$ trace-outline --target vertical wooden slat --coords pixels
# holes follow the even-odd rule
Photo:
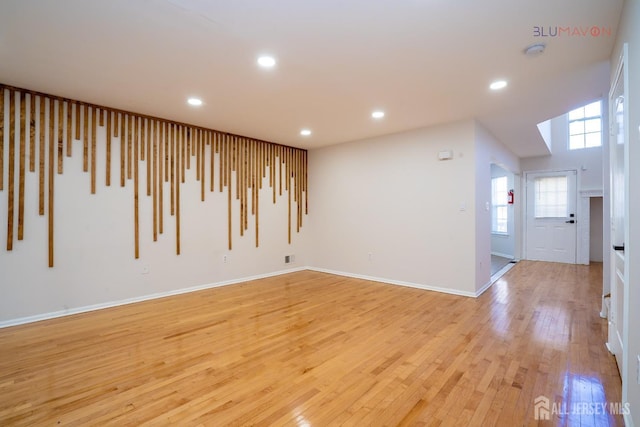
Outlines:
[[[302,166],[301,162],[302,158],[302,150],[296,150],[297,156],[296,177],[297,185],[296,183],[297,193],[297,232],[299,232],[302,225]]]
[[[91,149],[90,156],[91,166],[90,175],[91,173],[90,182],[90,186],[91,194],[96,194],[96,165],[97,161],[96,144],[97,119],[96,114],[98,113],[98,109],[92,107],[91,112]]]
[[[114,114],[114,118],[115,120],[114,122],[113,137],[118,137],[120,136],[119,129],[119,124],[118,126],[119,120],[119,113],[115,111],[113,111],[112,114]]]
[[[196,155],[197,141],[197,132],[200,131],[194,128],[191,128],[191,133],[189,137],[190,143],[189,147],[191,151],[190,152],[190,156],[192,156]]]
[[[254,209],[255,243],[255,248],[259,247],[259,199],[260,187],[255,181],[256,180],[261,180],[259,173],[254,173],[254,197],[253,202]],[[259,145],[263,145],[260,142]]]
[[[141,117],[140,120],[140,142],[141,140],[140,149],[140,159],[141,161],[145,161],[146,155],[145,156],[146,146],[146,118]]]
[[[147,185],[147,196],[151,196],[152,192],[152,179],[151,175],[152,167],[152,155],[151,151],[152,143],[152,131],[151,127],[152,123],[152,120],[148,120],[149,127],[146,138],[146,169],[147,175],[146,179]],[[145,119],[144,128],[148,127],[147,126],[147,119]],[[145,139],[142,140],[145,141]]]
[[[165,153],[163,158],[164,164],[164,168],[165,172],[164,179],[165,182],[169,182],[169,165],[168,161],[169,157],[169,145],[170,127],[171,126],[169,123],[163,123],[163,128],[166,124],[166,132],[164,142],[164,153]]]
[[[66,102],[66,109],[67,113],[66,120],[66,156],[71,158],[72,154],[72,116],[73,118],[72,111],[72,102]]]
[[[54,267],[54,180],[55,176],[54,171],[55,161],[55,144],[53,124],[54,124],[54,104],[53,99],[49,99],[49,141],[48,164],[48,220],[47,224],[48,232],[48,263],[49,267]]]
[[[36,154],[35,150],[36,128],[36,102],[34,94],[30,94],[29,99],[30,112],[29,113],[29,130],[30,128],[29,137],[29,172],[35,172],[35,168]]]
[[[309,197],[308,190],[308,160],[307,156],[309,152],[305,151],[304,161],[305,175],[305,182],[304,186],[305,196],[305,214],[308,214],[308,201]]]
[[[64,102],[60,100],[57,102],[58,108],[58,122],[57,155],[57,174],[63,174],[64,150]]]
[[[135,126],[133,144],[133,165],[134,193],[134,255],[135,259],[139,259],[139,144],[137,131],[138,123],[138,118],[137,115],[134,119]]]
[[[239,155],[239,149],[238,145],[239,139],[234,136],[233,139],[234,143],[233,144],[233,171],[236,171],[236,200],[239,200],[240,196],[241,189],[240,185],[240,175],[241,177],[239,163],[240,162]]]
[[[181,178],[181,182],[184,183],[185,181],[185,172],[186,162],[185,157],[188,158],[190,157],[188,152],[186,150],[186,144],[185,140],[190,134],[189,129],[185,126],[180,126],[181,130],[179,137],[179,143],[181,150],[180,156],[179,157],[181,161],[177,164],[181,165],[181,169],[178,173]]]
[[[170,124],[170,165],[171,171],[170,175],[171,195],[171,201],[170,214],[173,216],[175,213],[175,171],[176,167],[175,162],[175,151],[176,147],[175,140],[175,131],[174,124]]]
[[[200,146],[200,162],[199,162],[201,170],[200,174],[201,176],[201,201],[205,201],[205,181],[206,183],[205,174],[205,142],[203,138],[208,137],[208,131],[206,134],[201,131]]]
[[[249,204],[248,193],[250,186],[250,171],[249,167],[250,163],[250,153],[249,149],[250,145],[250,141],[244,138],[243,139],[243,158],[242,162],[240,166],[243,169],[242,172],[244,182],[243,187],[243,195],[245,202],[244,211],[244,229],[247,230],[248,226]]]
[[[23,240],[24,232],[24,207],[25,185],[26,150],[26,93],[21,91],[19,100],[20,106],[20,129],[19,152],[19,178],[18,201],[18,240]]]
[[[123,112],[120,115],[120,183],[121,187],[125,187],[125,172],[126,168],[125,159],[126,155],[125,142],[125,138],[126,116]]]
[[[13,247],[14,223],[14,197],[15,189],[14,185],[15,175],[15,91],[9,90],[10,94],[9,133],[9,147],[8,170],[8,193],[7,198],[8,202],[7,213],[7,250],[11,251]]]
[[[0,191],[4,190],[4,122],[5,100],[5,95],[4,88],[0,86]]]
[[[160,122],[158,123],[160,134],[158,144],[158,149],[159,153],[158,160],[158,208],[159,212],[158,219],[159,223],[158,226],[158,230],[159,234],[163,234],[163,187],[164,183],[163,176],[163,170],[164,158],[163,149],[165,142],[165,122]]]
[[[176,231],[176,254],[179,255],[180,253],[180,192],[181,176],[185,171],[179,167],[176,167],[176,171],[175,196],[175,205]],[[182,135],[183,131],[179,131],[178,136],[176,147],[176,161],[178,165],[184,165],[184,161],[183,157],[185,152],[184,149],[185,144]]]
[[[74,103],[75,113],[75,139],[80,141],[81,137],[81,111],[80,106],[78,103]]]
[[[39,96],[40,103],[39,107],[39,153],[38,157],[39,167],[39,187],[39,215],[44,217],[45,213],[45,141],[45,96]]]
[[[104,114],[110,111],[108,110],[102,109],[98,109],[99,117],[99,125],[100,127],[104,127],[105,125]]]
[[[227,184],[228,206],[228,249],[232,251],[232,203],[231,168],[231,163],[230,159],[231,153],[229,141],[229,136],[225,134],[225,143],[226,157],[227,157],[225,162],[226,166],[225,175],[225,180]]]
[[[196,180],[200,180],[201,176],[200,175],[201,171],[200,166],[200,154],[201,134],[201,130],[199,129],[195,129],[195,141],[194,141],[196,153],[195,152],[196,160]]]
[[[245,181],[246,179],[245,172],[246,168],[244,168],[243,164],[245,160],[245,140],[243,139],[239,140],[238,155],[236,174],[236,183],[237,189],[236,196],[240,201],[240,212],[239,224],[240,236],[244,236],[246,212],[246,185]]]
[[[132,150],[133,128],[133,124],[136,118],[135,116],[129,115],[128,116],[127,139],[127,165],[126,163],[127,169],[127,179],[131,180],[132,176]]]
[[[158,130],[156,120],[150,120],[150,137],[152,134],[152,145],[153,149],[152,166],[152,192],[153,214],[153,241],[157,241],[158,229],[158,158]]]
[[[291,244],[291,236],[292,222],[291,218],[292,214],[291,209],[292,211],[292,192],[290,187],[290,183],[291,179],[290,172],[291,160],[290,162],[291,149],[287,148],[285,155],[285,161],[286,177],[285,188],[287,192],[288,202],[288,243]]]
[[[184,131],[185,135],[185,142],[186,158],[182,159],[186,162],[186,168],[189,169],[191,168],[191,157],[194,154],[192,146],[195,142],[193,139],[193,134],[197,131],[189,127],[185,127]],[[182,172],[184,175],[184,170]],[[183,151],[183,155],[185,154]]]
[[[276,180],[276,150],[274,146],[271,146],[270,149],[271,153],[270,170],[270,185],[272,189],[272,201],[274,205],[276,202],[276,189],[277,185]]]
[[[83,130],[83,171],[86,172],[88,171],[88,157],[89,141],[88,143],[89,137],[88,107],[85,103],[83,106],[83,125],[84,123]]]
[[[214,166],[215,162],[215,153],[216,135],[218,134],[209,131],[208,136],[210,143],[210,192],[214,192],[215,170]]]
[[[220,158],[219,162],[220,166],[219,189],[222,194],[223,186],[226,186],[227,175],[226,170],[226,163],[227,159],[226,148],[226,135],[219,135],[220,139]]]
[[[282,146],[278,146],[279,152],[279,162],[278,160],[279,168],[279,195],[282,196],[283,176],[283,165],[285,160],[284,159],[284,151]]]
[[[106,186],[111,186],[111,171],[112,141],[112,110],[106,110],[105,112],[107,116],[106,119],[106,145],[105,174],[105,180]],[[117,125],[116,128],[117,131]]]

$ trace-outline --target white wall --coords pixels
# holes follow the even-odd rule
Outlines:
[[[625,300],[628,315],[624,339],[627,344],[625,351],[628,365],[623,380],[623,398],[629,402],[631,408],[630,425],[640,426],[640,386],[636,380],[637,358],[640,353],[640,335],[637,330],[640,323],[640,276],[640,209],[640,187],[636,184],[640,183],[640,169],[636,166],[640,164],[640,5],[640,0],[626,0],[622,14],[615,47],[611,56],[613,78],[618,65],[623,43],[628,43],[628,61],[629,83],[628,87],[629,101],[624,103],[629,108],[630,127],[629,147],[626,154],[627,168],[631,185],[627,186],[629,202],[627,208],[628,227],[626,229],[625,250],[628,290]]]
[[[490,277],[490,213],[486,207],[491,195],[491,163],[499,163],[519,172],[519,160],[475,121],[465,121],[312,150],[309,154],[309,188],[314,211],[310,218],[313,246],[312,264],[319,269],[384,280],[474,296],[488,285]],[[442,150],[454,150],[453,160],[438,161],[438,152]]]
[[[475,161],[476,220],[476,239],[475,243],[476,263],[476,291],[479,292],[489,284],[491,273],[491,217],[490,213],[491,197],[491,164],[498,164],[506,169],[515,173],[520,173],[520,159],[512,153],[479,123],[474,121],[474,137],[476,150]],[[514,220],[519,221],[515,216],[519,214],[518,208],[521,198],[519,193],[515,191]],[[516,221],[515,227],[520,226]]]
[[[181,255],[175,255],[175,219],[169,212],[169,184],[165,184],[164,232],[156,243],[152,242],[152,199],[143,192],[140,196],[140,259],[134,259],[134,224],[133,181],[127,181],[125,189],[119,185],[119,161],[112,161],[112,187],[105,187],[105,128],[98,127],[97,194],[90,196],[90,175],[82,171],[82,143],[74,142],[74,157],[64,159],[64,175],[55,174],[55,267],[47,267],[47,221],[45,216],[38,216],[37,195],[37,173],[26,173],[25,236],[23,241],[14,241],[13,251],[6,251],[7,225],[6,180],[5,191],[0,192],[0,241],[2,245],[0,253],[0,323],[50,313],[71,311],[88,306],[105,304],[157,294],[174,292],[181,289],[263,275],[306,265],[308,242],[305,223],[300,234],[296,234],[294,222],[292,245],[287,243],[287,198],[285,193],[273,204],[267,178],[261,192],[260,207],[260,248],[255,248],[253,216],[249,217],[249,228],[241,238],[239,231],[239,201],[233,199],[233,251],[227,249],[227,195],[218,192],[210,193],[207,187],[206,202],[200,202],[200,182],[195,180],[195,160],[181,189]],[[5,174],[8,169],[8,132],[5,132]],[[284,264],[285,254],[296,254],[295,264]],[[119,159],[119,143],[113,142],[113,159]],[[146,189],[146,173],[141,173],[140,188]],[[221,260],[224,254],[229,255],[226,264]],[[144,268],[149,268],[149,274],[142,274]]]
[[[406,283],[469,295],[475,294],[475,218],[477,211],[475,200],[474,122],[466,121],[321,148],[309,152],[309,190],[312,213],[309,219],[313,244],[312,265],[322,269]],[[452,160],[438,161],[438,151],[451,149],[455,153]]]

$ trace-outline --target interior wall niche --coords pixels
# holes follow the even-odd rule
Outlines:
[[[54,267],[55,231],[54,211],[56,176],[65,172],[65,157],[82,156],[82,171],[88,174],[89,182],[88,194],[95,194],[98,181],[108,187],[125,187],[128,181],[133,181],[134,195],[132,202],[134,211],[134,257],[139,258],[141,222],[152,227],[154,242],[163,233],[165,221],[175,220],[175,251],[180,255],[180,187],[190,175],[185,172],[195,168],[195,178],[200,184],[200,199],[204,201],[208,192],[227,193],[227,207],[228,249],[232,249],[234,228],[242,237],[250,225],[255,228],[255,246],[259,247],[259,190],[267,183],[271,189],[273,204],[286,191],[288,204],[288,242],[291,243],[293,230],[299,231],[308,210],[307,195],[307,151],[232,134],[12,87],[0,84],[0,192],[5,195],[7,206],[7,227],[6,250],[11,251],[25,236],[25,198],[36,197],[38,214],[47,218],[48,265]],[[106,143],[105,170],[104,180],[97,177],[97,143]],[[139,201],[142,196],[151,197],[153,209],[150,218],[140,218]],[[27,173],[38,174],[37,194],[25,194],[25,177]],[[106,140],[96,137],[98,127],[104,128]],[[232,212],[233,198],[240,202],[238,212]],[[119,155],[114,159],[114,145],[119,145]],[[171,219],[162,214],[168,206]]]

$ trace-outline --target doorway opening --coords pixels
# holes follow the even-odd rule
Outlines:
[[[515,178],[514,174],[497,164],[491,164],[491,270],[492,280],[497,276],[504,274],[504,268],[510,266],[515,257],[516,239],[516,228],[515,224],[514,199]]]

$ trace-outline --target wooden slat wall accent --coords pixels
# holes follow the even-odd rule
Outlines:
[[[57,129],[58,127],[57,150],[57,171],[59,175],[63,173],[64,146],[64,103],[60,99],[57,103],[58,107],[58,122]]]
[[[125,137],[126,115],[123,113],[115,113],[119,116],[120,124],[120,186],[124,188],[126,179],[125,176],[125,159],[126,155],[125,146]]]
[[[228,249],[233,247],[233,216],[237,214],[239,236],[244,236],[249,229],[252,214],[256,248],[260,240],[259,205],[261,188],[266,181],[271,188],[273,204],[287,191],[288,238],[291,244],[295,217],[295,230],[299,232],[307,209],[307,151],[235,135],[62,98],[0,84],[0,191],[4,191],[4,170],[7,169],[7,250],[12,250],[17,227],[17,240],[23,240],[25,229],[26,171],[35,172],[37,156],[38,190],[38,215],[47,215],[48,261],[51,268],[54,264],[54,199],[55,175],[64,173],[63,158],[73,156],[73,141],[82,141],[82,170],[90,174],[90,195],[97,192],[98,146],[97,126],[105,127],[105,186],[111,186],[111,166],[113,137],[120,139],[120,183],[123,188],[129,178],[134,180],[134,258],[140,258],[140,229],[143,224],[140,215],[140,178],[146,179],[146,195],[152,198],[152,233],[154,242],[163,233],[164,183],[170,185],[170,212],[176,220],[175,241],[177,254],[181,254],[181,186],[190,176],[199,181],[201,202],[205,200],[207,180],[210,192],[215,192],[218,173],[218,192],[227,192],[227,207]],[[8,113],[8,156],[4,156],[5,117]],[[189,174],[192,159],[195,170],[194,176]],[[235,213],[234,197],[238,201],[239,211]],[[14,224],[16,207],[18,225]],[[27,146],[27,119],[29,129]]]
[[[91,155],[90,160],[91,164],[91,168],[90,172],[91,176],[91,185],[90,183],[91,194],[96,194],[96,163],[97,159],[96,146],[96,123],[97,115],[99,110],[95,108],[92,108],[91,115]]]
[[[49,123],[49,140],[48,163],[48,221],[47,225],[48,235],[48,266],[53,268],[54,262],[54,181],[55,151],[54,128],[54,101],[51,97],[49,100],[49,115],[48,119]]]
[[[23,240],[24,234],[24,215],[25,179],[26,145],[26,93],[21,92],[19,101],[20,103],[20,131],[19,154],[19,179],[18,202],[18,233],[17,240]]]
[[[7,213],[8,211],[7,232],[7,244],[6,246],[8,251],[12,250],[13,246],[14,220],[14,202],[15,190],[14,186],[15,172],[15,91],[10,91],[9,125],[10,127],[9,135],[8,182],[8,195],[7,199],[8,203]],[[4,126],[4,121],[1,125]]]
[[[158,143],[158,149],[159,153],[158,160],[158,174],[157,178],[158,182],[158,233],[163,235],[163,208],[164,204],[163,199],[163,190],[164,182],[163,175],[164,153],[163,148],[165,145],[166,140],[165,131],[166,126],[164,122],[159,122],[159,127],[160,133]],[[166,167],[164,170],[166,171]]]
[[[106,186],[111,186],[111,160],[112,150],[111,146],[112,142],[112,112],[106,109],[106,153],[105,155],[106,159],[105,178],[105,182]],[[116,128],[117,131],[117,125]]]
[[[38,182],[39,194],[39,216],[45,216],[45,108],[46,108],[44,96],[39,96],[40,101],[39,110],[39,148],[38,152],[39,160],[39,178]]]
[[[140,143],[139,143],[137,130],[138,126],[138,117],[134,117],[134,126],[135,126],[133,142],[133,167],[134,189],[134,255],[135,259],[139,259],[139,151]]]
[[[88,156],[89,140],[88,142],[89,136],[89,129],[88,118],[89,112],[88,105],[84,104],[83,107],[83,166],[83,171],[86,172],[88,171]]]
[[[152,136],[152,144],[153,154],[152,163],[153,161],[152,170],[152,198],[153,204],[152,208],[153,214],[153,241],[157,241],[158,233],[158,128],[155,120],[151,120],[150,125],[150,133]]]
[[[36,159],[35,150],[36,128],[36,107],[35,96],[31,94],[29,96],[29,172],[35,172],[35,163]]]
[[[170,212],[171,216],[175,216],[175,152],[175,129],[173,123],[170,126],[170,137],[169,135],[170,143],[170,170],[171,168],[170,177],[170,184],[171,188],[170,195]]]
[[[72,130],[71,132],[72,126],[72,102],[67,102],[67,112],[66,135],[66,148],[67,146],[66,153],[67,157],[72,157]]]
[[[175,208],[176,230],[176,252],[179,256],[180,252],[180,194],[181,172],[181,168],[176,166],[175,176],[176,180],[175,189]],[[179,125],[178,130],[178,135],[175,148],[176,148],[176,162],[179,166],[181,163],[181,151],[184,155],[184,147],[182,135],[183,133],[181,128]]]

